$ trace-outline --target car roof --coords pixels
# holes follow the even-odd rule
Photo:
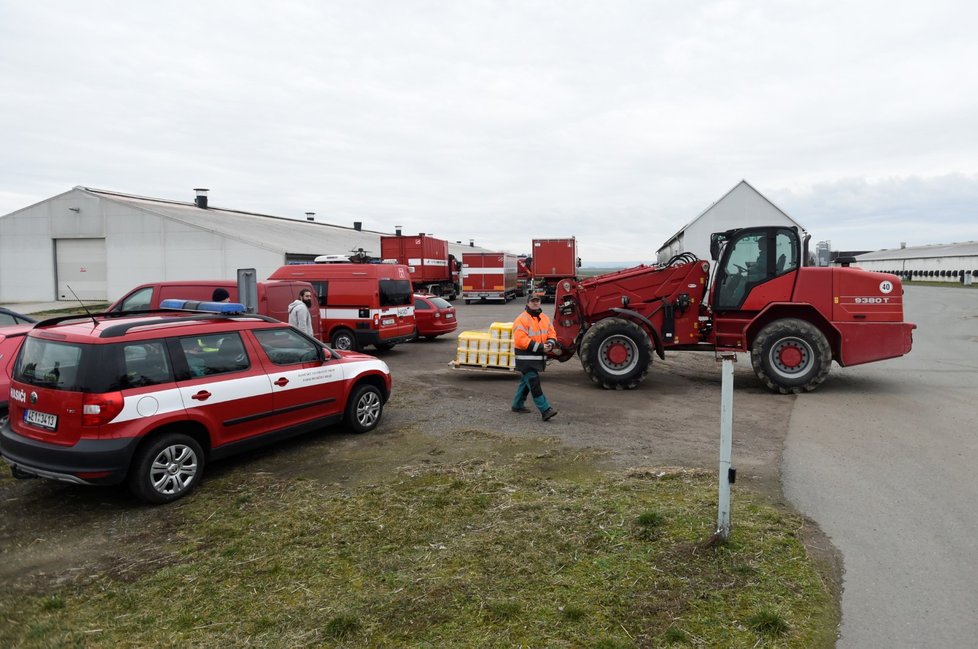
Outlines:
[[[0,342],[7,338],[22,336],[32,329],[33,329],[34,324],[19,324],[0,327]]]
[[[4,307],[0,307],[0,313],[2,313],[13,316],[17,318],[22,319],[28,322],[38,322],[34,317],[14,311]]]
[[[148,339],[172,336],[203,334],[213,331],[282,327],[288,327],[287,324],[266,316],[251,314],[232,315],[174,310],[156,310],[152,311],[106,315],[102,314],[66,316],[43,321],[33,326],[30,335],[34,337],[64,340],[70,342],[117,342],[121,339]]]

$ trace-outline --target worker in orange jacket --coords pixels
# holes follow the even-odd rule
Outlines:
[[[546,362],[546,354],[556,347],[557,343],[555,331],[548,316],[542,312],[540,296],[531,293],[528,297],[525,310],[513,322],[513,339],[516,369],[521,372],[522,376],[512,403],[512,412],[529,413],[530,410],[524,406],[527,395],[532,395],[535,404],[541,413],[543,420],[547,421],[557,414],[557,410],[552,407],[543,392],[540,381],[539,372],[544,371]]]

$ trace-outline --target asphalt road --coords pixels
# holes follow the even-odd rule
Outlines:
[[[792,414],[782,459],[784,496],[798,509],[816,521],[843,555],[845,569],[840,648],[889,647],[978,647],[978,373],[978,291],[908,286],[906,290],[906,319],[917,323],[913,351],[906,357],[833,372],[817,392],[797,398]]]

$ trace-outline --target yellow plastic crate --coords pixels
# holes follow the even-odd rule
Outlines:
[[[512,337],[513,322],[493,322],[490,327],[490,336],[495,339],[504,340],[510,340]]]

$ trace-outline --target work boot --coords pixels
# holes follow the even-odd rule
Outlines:
[[[513,406],[512,408],[512,412],[521,413],[530,413],[531,411],[527,408],[524,406],[518,406],[520,407]]]
[[[557,410],[551,407],[546,410],[546,411],[542,413],[542,417],[543,421],[547,421],[552,418],[558,414]]]

